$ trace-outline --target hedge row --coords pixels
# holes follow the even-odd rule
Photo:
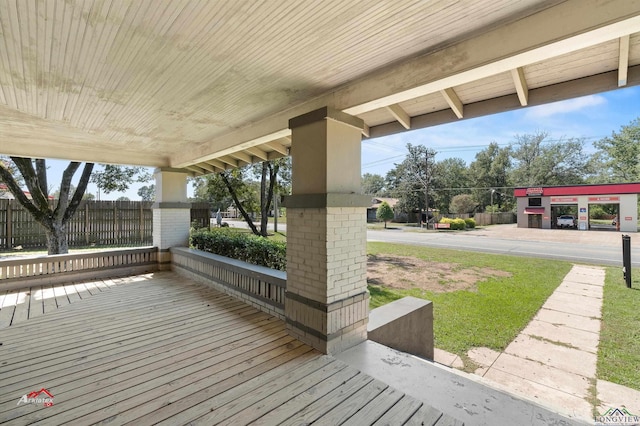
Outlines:
[[[442,218],[438,223],[450,223],[450,230],[463,230],[466,228],[475,228],[476,224],[475,220],[471,218],[464,219],[458,218],[454,219],[446,218]]]
[[[286,268],[286,244],[282,242],[271,241],[263,237],[231,231],[227,228],[220,228],[209,230],[205,228],[197,230],[193,230],[190,237],[190,245],[192,248],[262,266],[284,271]]]

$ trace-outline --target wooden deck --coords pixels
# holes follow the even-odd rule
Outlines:
[[[164,272],[120,280],[102,288],[94,283],[95,294],[85,285],[73,285],[78,290],[73,302],[53,308],[57,295],[42,303],[29,303],[25,312],[0,331],[0,423],[19,424],[122,424],[133,422],[137,425],[164,424],[170,425],[187,424],[319,424],[460,425],[457,421],[329,356],[325,356],[289,336],[283,322],[216,291],[194,283],[172,272]],[[18,403],[22,396],[45,389],[53,395],[53,406]],[[32,288],[24,300],[37,299]],[[16,303],[12,317],[24,309]],[[40,311],[39,315],[31,315],[32,307]],[[83,290],[92,296],[81,297]],[[72,297],[65,292],[68,302]]]

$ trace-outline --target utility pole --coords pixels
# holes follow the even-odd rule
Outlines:
[[[428,200],[429,194],[429,176],[430,178],[429,171],[429,159],[431,152],[427,148],[425,155],[425,201],[426,221],[426,225],[427,231],[429,228],[429,198]]]

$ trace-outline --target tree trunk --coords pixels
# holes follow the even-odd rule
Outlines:
[[[64,254],[68,253],[68,244],[66,230],[66,226],[61,223],[54,223],[49,226],[45,227],[47,240],[48,255],[59,254]]]
[[[221,173],[220,175],[232,198],[234,203],[249,226],[252,232],[256,235],[261,235],[260,233],[242,205],[239,200],[235,190],[224,173]]]
[[[268,237],[268,221],[269,207],[267,189],[266,182],[268,171],[268,162],[264,161],[262,165],[261,183],[260,196],[261,215],[260,234],[264,237]]]

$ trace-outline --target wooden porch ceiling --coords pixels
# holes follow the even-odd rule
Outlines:
[[[71,293],[78,296],[73,302],[30,318],[29,309],[43,310],[42,302],[33,298],[37,294],[55,294],[54,289],[28,289],[34,304],[21,308],[23,320],[1,329],[0,364],[0,423],[29,424],[40,421],[48,425],[59,424],[134,423],[139,426],[149,424],[308,424],[387,424],[462,425],[453,418],[388,386],[329,356],[324,356],[288,335],[284,323],[239,301],[170,272],[119,279],[117,285],[109,281],[75,285]],[[45,388],[53,397],[53,406],[46,407],[41,404],[16,404],[23,395]]]
[[[466,0],[322,1],[295,0],[218,2],[165,0],[126,0],[48,1],[27,0],[0,2],[0,154],[184,168],[201,175],[289,154],[288,119],[326,105],[363,118],[365,137],[373,137],[640,84],[640,0]]]

